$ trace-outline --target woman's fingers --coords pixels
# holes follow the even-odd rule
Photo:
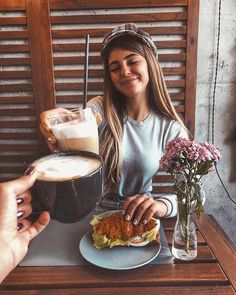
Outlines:
[[[21,205],[23,206],[18,207],[17,212],[17,217],[18,221],[19,221],[26,218],[27,217],[32,213],[32,206],[29,202],[29,204]]]
[[[126,211],[131,203],[140,195],[133,195],[135,196],[130,196],[125,199],[123,206],[123,210]]]
[[[59,150],[56,145],[56,139],[52,133],[50,128],[49,130],[45,124],[41,124],[40,126],[40,130],[44,138],[45,139],[47,144],[50,151],[51,152],[58,152]]]
[[[153,216],[156,215],[159,217],[161,217],[165,216],[166,212],[166,205],[162,202],[149,197],[145,195],[133,195],[135,196],[128,197],[124,203],[124,204],[122,212],[124,215],[126,220],[129,221],[131,220],[135,226],[141,222],[145,224],[148,223]]]
[[[124,203],[124,207],[123,212],[127,221],[132,220],[133,224],[138,224],[142,221],[143,223],[148,222],[155,212],[153,212],[153,208],[150,208],[153,203],[153,199],[145,195],[136,195],[134,196],[128,197]]]
[[[17,196],[17,201],[16,199],[18,207],[22,206],[23,204],[27,204],[31,202],[32,198],[32,196],[30,190],[28,190],[23,193]]]
[[[156,201],[152,199],[150,199],[149,205],[147,209],[143,213],[141,221],[145,224],[149,222],[154,215],[155,215],[158,210],[158,205]]]
[[[46,141],[47,144],[50,151],[53,152],[56,150],[57,150],[56,143],[56,139],[52,133],[51,129],[50,129],[43,123],[41,123],[40,126],[40,130],[43,136]]]
[[[40,114],[40,122],[41,120],[40,126],[40,130],[42,134],[45,139],[47,144],[50,151],[54,153],[57,152],[59,152],[59,150],[56,144],[56,139],[53,134],[51,129],[54,124],[56,124],[52,122],[60,122],[61,120],[60,116],[62,117],[71,115],[71,111],[63,108],[56,108],[58,109],[54,109],[47,111],[46,111]]]
[[[2,185],[1,190],[2,188],[2,193],[7,196],[8,195],[13,193],[17,197],[23,194],[32,187],[35,181],[36,177],[37,176],[33,173],[32,173],[28,175],[24,175],[17,179],[6,182]]]
[[[26,219],[23,219],[19,221],[17,225],[17,228],[18,232],[22,232],[28,230],[30,228],[31,224],[31,222]]]
[[[102,122],[102,118],[100,114],[96,112],[95,114],[94,112],[94,114],[96,121],[97,125],[99,126]]]
[[[137,214],[137,210],[139,207],[143,202],[146,198],[146,196],[142,195],[134,195],[136,196],[129,197],[124,203],[124,208],[126,213],[125,214],[125,219],[128,221],[132,219],[133,219],[134,215],[136,216]]]
[[[145,224],[148,223],[155,213],[156,205],[155,207],[155,202],[154,200],[150,198],[146,198],[138,207],[135,213],[135,215],[133,221],[134,224],[138,224],[141,222]]]
[[[28,190],[18,196],[16,202],[17,200],[17,217],[18,221],[22,221],[20,220],[24,219],[29,216],[32,212],[32,208],[31,201],[32,199],[31,192]]]
[[[74,113],[70,110],[63,108],[56,108],[54,109],[50,109],[52,110],[45,111],[40,114],[40,119],[41,123],[45,125],[47,128],[51,129],[52,125],[51,122],[55,121],[51,119],[56,119],[58,122],[58,118],[60,120],[63,116],[67,115],[71,116],[72,113]]]
[[[46,125],[42,123],[40,125],[40,130],[44,138],[47,140],[48,137],[53,136],[52,131],[51,133],[51,129],[48,129]]]
[[[44,211],[45,212],[42,212],[37,220],[29,227],[27,231],[29,235],[29,241],[36,237],[48,224],[50,220],[50,216],[48,212]]]

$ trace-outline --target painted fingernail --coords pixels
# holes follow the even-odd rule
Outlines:
[[[17,201],[17,205],[18,205],[22,204],[24,200],[21,198],[19,198],[15,201]]]
[[[17,229],[18,231],[22,229],[23,228],[23,224],[22,223],[18,223],[17,225]]]
[[[131,217],[128,213],[125,217],[126,221],[130,221]]]
[[[145,219],[143,221],[144,226],[145,225],[149,222]]]
[[[29,166],[26,170],[24,174],[27,175],[32,175],[35,171],[35,167],[33,166]]]
[[[124,215],[125,213],[125,209],[122,209],[121,214]]]
[[[134,219],[133,222],[134,225],[137,225],[138,223],[137,219]]]
[[[48,137],[47,140],[48,143],[52,143],[53,141],[54,140],[50,137]]]
[[[22,215],[23,217],[24,211],[18,211],[17,214],[17,218],[20,218]]]

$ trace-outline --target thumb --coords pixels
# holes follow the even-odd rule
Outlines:
[[[32,187],[35,181],[36,177],[35,173],[31,172],[33,173],[30,175],[25,175],[18,178],[14,180],[9,181],[4,183],[4,188],[5,186],[8,193],[12,193],[16,195],[19,195],[23,193]]]
[[[97,125],[99,126],[102,122],[102,118],[100,114],[96,112],[94,114],[96,121]]]
[[[29,241],[30,241],[37,236],[40,232],[44,230],[49,223],[50,219],[50,216],[48,212],[44,211],[45,212],[42,212],[37,220],[24,232],[21,233],[27,235],[28,242]]]

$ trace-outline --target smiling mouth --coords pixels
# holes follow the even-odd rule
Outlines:
[[[123,85],[127,84],[132,83],[132,82],[137,80],[137,78],[131,78],[127,79],[120,81],[120,84]]]

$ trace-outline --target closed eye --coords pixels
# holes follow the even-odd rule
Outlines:
[[[120,66],[118,65],[116,66],[114,66],[110,67],[110,72],[115,72],[119,70],[120,68]]]
[[[117,63],[113,63],[110,67],[110,72],[115,72],[120,70],[120,65]],[[140,61],[140,60],[136,58],[134,60],[133,58],[126,61],[127,65],[127,66],[131,66],[139,63]]]
[[[135,61],[128,61],[127,64],[129,65],[133,65],[138,63],[140,61],[137,60]]]

